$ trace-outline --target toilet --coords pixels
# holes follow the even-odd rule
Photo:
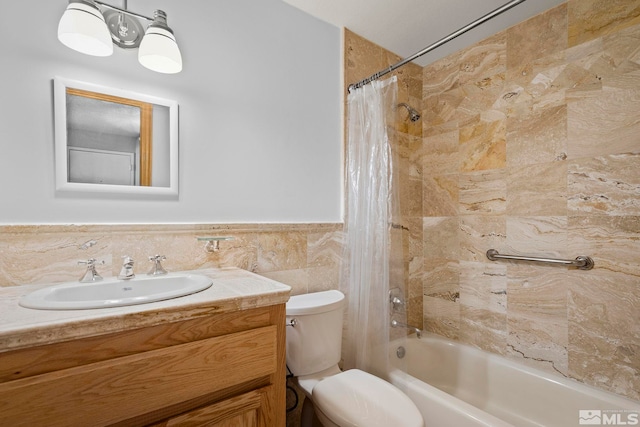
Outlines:
[[[369,373],[356,369],[341,371],[338,366],[341,356],[342,328],[344,305],[344,294],[336,290],[292,296],[286,304],[287,329],[286,340],[286,353],[287,367],[297,379],[299,386],[304,390],[306,397],[302,412],[302,427],[310,426],[313,412],[324,427],[349,427],[353,426],[382,427],[423,427],[423,420],[421,414],[410,398],[393,385]]]

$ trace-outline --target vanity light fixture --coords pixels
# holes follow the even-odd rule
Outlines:
[[[171,74],[180,72],[182,68],[182,57],[172,30],[168,27],[166,13],[161,10],[155,10],[153,19],[127,10],[127,1],[124,0],[124,8],[115,7],[97,0],[69,0],[69,4],[60,20],[58,28],[58,39],[68,47],[82,53],[95,56],[110,56],[113,52],[113,44],[125,49],[139,48],[138,55],[139,62],[145,67],[157,72]],[[140,20],[151,22],[145,31]],[[105,8],[104,13],[99,7]]]

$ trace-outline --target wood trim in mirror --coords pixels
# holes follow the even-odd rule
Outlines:
[[[140,149],[140,186],[152,186],[152,163],[153,117],[153,107],[151,104],[145,103],[141,108],[141,126]]]
[[[153,108],[152,104],[132,99],[94,92],[73,88],[66,88],[66,94],[77,96],[108,102],[132,106],[140,109],[140,186],[151,186],[152,168],[152,150]]]

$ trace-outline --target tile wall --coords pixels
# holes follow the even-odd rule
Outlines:
[[[239,267],[273,279],[292,287],[292,295],[337,288],[342,250],[342,224],[241,224],[235,225],[195,224],[141,225],[70,225],[0,226],[0,286],[60,282],[77,280],[87,267],[77,265],[77,261],[93,258],[106,263],[96,268],[103,277],[115,276],[120,272],[122,255],[129,255],[136,261],[135,270],[137,274],[145,274],[151,267],[148,257],[157,254],[165,255],[168,259],[162,263],[168,271],[180,271],[214,267]],[[198,236],[233,236],[234,240],[220,242],[220,251],[211,253],[205,250],[203,242],[197,241]],[[84,251],[78,248],[92,239],[97,243]]]
[[[423,69],[423,150],[422,155],[424,232],[424,326],[429,330],[533,366],[640,400],[640,1],[572,0],[437,62]],[[568,268],[486,260],[485,252],[492,247],[503,253],[572,259],[579,255],[591,255],[597,267],[590,271],[572,270]]]

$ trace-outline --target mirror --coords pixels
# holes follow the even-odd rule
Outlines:
[[[56,192],[99,195],[141,196],[178,198],[178,107],[177,102],[148,95],[71,80],[59,77],[54,77],[55,149]]]

